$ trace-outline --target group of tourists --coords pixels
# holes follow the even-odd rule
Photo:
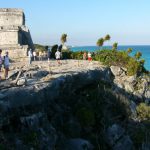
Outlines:
[[[39,61],[42,61],[43,59],[43,57],[47,57],[49,63],[51,56],[51,50],[49,47],[48,50],[47,55],[46,52],[42,53],[41,50],[38,55],[39,59]],[[36,61],[37,59],[37,55],[36,51],[32,51],[32,49],[29,49],[28,54],[29,60],[29,64],[33,63],[32,62],[32,60]],[[57,51],[55,53],[55,57],[57,61],[58,64],[61,64],[60,60],[62,56],[62,54],[59,50],[58,48]]]
[[[85,52],[83,54],[83,60],[87,60],[87,58],[90,63],[92,60],[92,55],[89,51],[88,54]]]
[[[7,79],[8,78],[9,64],[10,64],[9,61],[9,53],[6,51],[4,56],[2,56],[2,51],[0,48],[0,81],[2,78],[2,74],[1,73],[4,67],[4,78]]]
[[[0,81],[2,78],[2,72],[4,69],[4,78],[7,79],[8,77],[9,66],[10,64],[9,59],[9,55],[8,51],[6,51],[4,56],[2,56],[2,51],[0,48]],[[29,49],[28,53],[29,61],[29,66],[32,62],[33,59],[34,61],[37,60],[37,55],[36,51],[32,51],[32,49]],[[55,53],[55,57],[59,66],[60,65],[62,64],[60,60],[61,60],[62,56],[62,54],[60,50],[58,48],[57,51]],[[88,52],[84,52],[83,55],[83,60],[88,60],[90,63],[92,60],[92,56],[90,52],[86,53]],[[50,61],[51,55],[51,50],[52,49],[48,48],[47,54],[44,55],[47,56],[48,62]],[[42,59],[41,57],[42,57],[40,53],[39,54],[39,60],[43,60]]]

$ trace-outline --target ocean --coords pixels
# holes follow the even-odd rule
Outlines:
[[[118,50],[127,50],[128,48],[132,48],[132,54],[131,52],[132,57],[137,51],[138,53],[138,51],[142,53],[142,57],[140,58],[145,59],[145,65],[144,65],[147,70],[150,70],[150,45],[145,46],[143,45],[139,45],[137,46],[118,46]],[[74,51],[90,51],[92,52],[100,49],[99,47],[95,46],[78,46],[76,47],[71,47],[71,50]],[[103,49],[110,49],[113,47],[109,46],[103,46]]]

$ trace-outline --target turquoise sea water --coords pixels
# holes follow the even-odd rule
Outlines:
[[[145,68],[148,70],[150,70],[150,45],[145,46],[141,45],[139,46],[118,46],[118,50],[127,50],[128,48],[132,48],[133,51],[131,55],[133,55],[138,51],[142,53],[142,57],[141,58],[145,59]],[[89,51],[93,52],[94,51],[99,50],[99,47],[95,46],[82,46],[78,47],[71,47],[71,50],[74,51]],[[103,49],[109,49],[113,47],[110,46],[103,46]]]

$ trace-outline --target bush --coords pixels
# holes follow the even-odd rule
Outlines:
[[[71,59],[72,57],[72,53],[74,52],[67,50],[62,50],[62,58],[65,59]]]
[[[127,75],[130,75],[128,76],[136,74],[137,73],[142,71],[142,68],[139,62],[138,63],[135,59],[131,58],[130,58],[125,67],[127,68]]]
[[[150,106],[148,106],[148,105],[144,103],[140,103],[137,107],[137,111],[138,117],[140,120],[149,120],[150,118]]]
[[[76,52],[72,52],[72,56],[71,54],[72,59],[76,59],[80,60],[83,59],[83,52],[82,51],[78,51]]]
[[[34,44],[34,46],[37,52],[41,51],[42,52],[46,51],[45,46],[37,44]]]
[[[102,62],[104,63],[102,64],[109,66],[114,65],[127,68],[127,75],[134,75],[138,73],[145,72],[146,72],[146,69],[144,67],[144,62],[145,62],[144,60],[140,60],[140,56],[142,55],[139,51],[136,55],[136,57],[133,57],[129,56],[130,51],[129,50],[125,51],[108,50],[100,50],[102,51],[97,51],[95,56],[95,60]]]

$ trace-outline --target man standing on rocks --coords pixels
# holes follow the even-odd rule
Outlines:
[[[31,48],[28,52],[29,61],[29,65],[31,65],[32,61],[32,51]]]
[[[60,60],[61,54],[58,49],[55,54],[56,59],[59,65],[60,64],[61,64]]]
[[[3,58],[4,65],[5,73],[4,74],[6,80],[8,77],[9,65],[10,65],[9,60],[8,52],[6,52],[4,57]]]
[[[51,49],[52,48],[48,47],[48,54],[47,52],[48,59],[48,63],[50,61],[51,55]]]
[[[2,51],[0,48],[0,81],[1,79],[1,71],[3,60],[1,55]]]
[[[34,60],[35,62],[36,60],[36,51],[33,52]]]

